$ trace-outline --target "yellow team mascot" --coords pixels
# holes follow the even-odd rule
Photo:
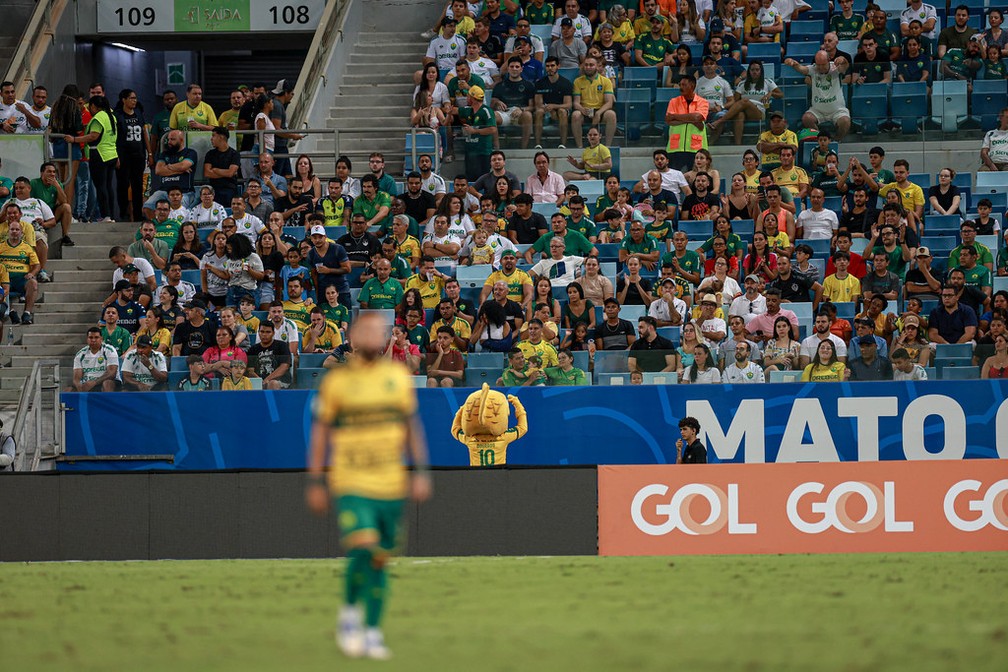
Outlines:
[[[471,394],[456,414],[451,430],[452,436],[469,448],[470,466],[490,466],[506,464],[507,449],[510,443],[524,436],[528,430],[526,411],[517,396],[504,394],[491,389],[485,382],[481,389]],[[508,401],[514,406],[517,423],[514,428],[508,428],[509,412]]]

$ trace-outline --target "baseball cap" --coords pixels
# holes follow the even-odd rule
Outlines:
[[[529,38],[525,36],[517,36],[515,39],[515,45],[519,44],[520,43],[524,43],[531,44],[531,42]]]
[[[114,291],[119,291],[133,287],[132,285],[128,280],[122,279],[117,281],[114,287]]]
[[[506,257],[517,257],[517,253],[513,250],[509,249],[507,249],[502,252],[501,257],[502,259]]]
[[[665,23],[665,18],[658,14],[653,15],[649,18],[651,22]]]
[[[866,336],[861,336],[858,340],[859,345],[863,346],[870,345],[877,345],[874,336],[870,335],[864,335]]]
[[[569,27],[573,26],[573,22],[570,18],[565,16],[561,19],[560,23],[561,27]]]
[[[854,320],[854,324],[856,325],[860,324],[868,326],[874,328],[875,324],[873,320],[869,318],[865,317],[859,317]]]
[[[124,266],[123,271],[124,274],[137,273],[139,272],[139,268],[135,265],[131,263]]]
[[[662,279],[661,286],[665,286],[667,284],[675,286],[675,280],[672,278],[667,278],[669,277]]]
[[[904,327],[913,325],[919,327],[921,322],[917,316],[912,314],[907,314],[903,319],[903,325]]]
[[[484,100],[484,92],[482,88],[478,86],[470,86],[468,91],[468,95],[474,99],[479,100]]]
[[[449,24],[456,24],[457,22],[455,18],[449,16],[445,16],[442,21],[440,25],[445,26]]]
[[[705,63],[709,62],[716,63],[717,63],[717,59],[712,55],[708,54],[703,57],[702,62]]]
[[[710,32],[724,32],[725,28],[723,20],[719,17],[714,17],[710,22],[709,28]]]
[[[143,346],[153,347],[152,339],[147,335],[141,335],[137,340],[136,344],[138,347]]]
[[[771,112],[770,117],[771,119],[775,118],[779,118],[784,119],[784,114],[780,111],[776,111]]]
[[[919,246],[916,253],[916,257],[930,257],[932,256],[928,247],[924,246]]]
[[[288,79],[280,79],[271,93],[275,95],[281,95],[285,93],[293,91],[293,83]]]
[[[716,306],[718,304],[717,299],[715,294],[706,294],[702,297],[701,304],[709,303]]]
[[[755,274],[750,274],[745,277],[744,281],[747,281],[751,280],[757,283],[761,283],[763,279],[759,276]]]
[[[317,225],[312,226],[310,230],[310,235],[321,235],[326,236],[326,231],[324,225]]]
[[[192,308],[196,308],[204,310],[207,308],[206,304],[203,300],[199,299],[194,299],[189,302],[185,306],[187,309]]]

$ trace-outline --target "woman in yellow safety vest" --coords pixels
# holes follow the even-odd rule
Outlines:
[[[117,141],[117,127],[114,115],[106,96],[96,95],[89,99],[89,108],[91,119],[87,126],[85,135],[76,138],[69,136],[65,137],[68,143],[86,143],[96,150],[90,154],[89,164],[92,180],[95,186],[99,211],[104,221],[113,221],[113,182],[118,157],[116,145]]]

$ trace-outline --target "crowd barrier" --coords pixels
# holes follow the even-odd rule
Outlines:
[[[699,418],[711,462],[813,462],[952,459],[1008,457],[1008,382],[992,380],[870,383],[799,383],[732,386],[712,385],[527,388],[515,390],[528,411],[529,433],[508,448],[509,465],[673,464],[678,421],[687,414]],[[313,391],[287,391],[64,394],[67,451],[59,465],[60,470],[119,470],[154,469],[196,470],[305,468]],[[450,436],[451,420],[472,389],[419,389],[417,393],[433,466],[468,466],[468,451]]]
[[[600,555],[650,555],[792,553],[985,551],[1008,550],[1008,463],[1003,460],[954,461],[816,465],[691,465],[684,467],[601,466],[598,470]]]

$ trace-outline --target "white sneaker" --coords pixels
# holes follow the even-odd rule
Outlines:
[[[365,635],[365,655],[369,658],[375,660],[389,660],[392,656],[391,651],[385,646],[382,633],[378,628],[367,628]]]
[[[341,609],[338,619],[336,635],[337,644],[345,656],[352,658],[359,658],[365,654],[365,634],[363,626],[363,616],[360,608],[356,606],[345,605]]]

